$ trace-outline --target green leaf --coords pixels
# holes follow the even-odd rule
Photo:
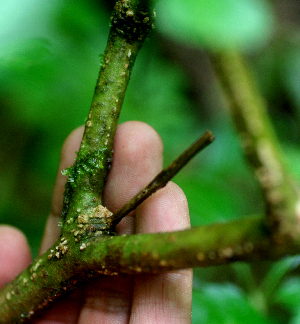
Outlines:
[[[169,61],[162,57],[160,53],[153,49],[154,43],[144,44],[144,50],[139,54],[134,69],[126,94],[120,118],[120,122],[131,120],[138,120],[146,122],[156,129],[162,138],[164,143],[165,149],[164,156],[168,164],[182,151],[197,138],[200,134],[206,130],[205,125],[198,125],[194,117],[192,103],[186,92],[188,85],[187,79],[183,72],[173,65]]]
[[[192,317],[192,323],[211,324],[209,323],[228,324],[261,324],[272,323],[272,322],[256,311],[248,301],[246,297],[238,287],[232,284],[228,283],[226,284],[213,284],[207,285],[198,290],[194,290],[193,294]]]
[[[300,323],[300,308],[299,304],[300,294],[300,279],[297,275],[297,277],[291,277],[286,280],[279,288],[275,293],[273,300],[273,308],[277,309],[281,308],[281,312],[285,311],[291,313],[291,318],[289,321],[290,324],[295,324]]]
[[[262,283],[262,289],[264,292],[265,296],[269,299],[273,297],[277,289],[280,285],[282,281],[287,274],[289,272],[294,269],[299,265],[300,261],[300,260],[299,256],[291,256],[293,257],[288,257],[274,263],[267,274]]]
[[[41,38],[35,38],[22,41],[17,41],[6,44],[5,50],[0,51],[0,70],[10,69],[10,74],[13,70],[14,72],[21,71],[25,72],[29,69],[43,64],[51,56],[50,49],[50,43],[47,39]],[[5,79],[2,74],[1,77],[0,82],[5,82]]]
[[[260,0],[213,0],[209,1],[203,0],[188,0],[184,1],[178,0],[161,0],[157,6],[157,27],[164,33],[180,41],[189,43],[198,46],[204,46],[213,49],[224,49],[238,46],[242,48],[252,49],[265,43],[269,38],[273,30],[273,16],[270,7],[266,1]]]
[[[300,278],[298,277],[290,277],[283,283],[277,291],[274,297],[273,302],[277,304],[282,304],[286,306],[291,309],[299,308],[300,292]]]
[[[295,47],[281,54],[280,58],[280,62],[282,66],[282,80],[284,88],[291,100],[291,103],[297,108],[296,114],[299,121],[300,115],[300,94],[299,89],[300,67],[300,50],[299,46],[295,46]]]
[[[286,158],[287,165],[291,171],[293,175],[298,182],[300,181],[300,170],[299,166],[300,154],[299,146],[293,145],[295,146],[289,145],[291,144],[287,144],[283,146],[283,150],[285,155],[285,160]]]

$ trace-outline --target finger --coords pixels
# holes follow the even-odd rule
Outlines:
[[[0,247],[1,245],[0,254],[0,287],[2,287],[7,283],[14,279],[22,270],[29,266],[31,260],[30,251],[27,241],[23,233],[16,229],[10,226],[2,225],[0,228]]]
[[[149,233],[182,230],[190,227],[190,221],[188,205],[186,197],[181,188],[171,181],[164,187],[151,196],[142,204],[137,208],[136,219],[136,229],[137,233]]]
[[[141,189],[153,179],[162,168],[163,160],[162,154],[163,146],[160,137],[154,129],[145,123],[136,122],[128,122],[120,125],[115,137],[113,161],[112,166],[105,188],[103,198],[104,205],[114,212],[129,200]],[[129,234],[134,232],[134,212],[127,216],[120,222],[117,228],[119,233],[123,233]]]
[[[177,323],[179,324],[190,323],[191,319],[192,283],[192,270],[182,270],[156,275],[146,275],[136,276],[134,284],[134,290],[131,321],[132,324],[139,323]],[[137,221],[137,232],[148,232],[171,231],[186,229],[190,226],[187,201],[185,196],[181,189],[175,184],[170,182],[166,187],[160,190],[143,203],[138,209],[136,217]]]
[[[76,157],[76,153],[75,152],[79,150],[80,145],[84,129],[84,126],[81,126],[73,131],[68,137],[65,142],[62,148],[61,152],[61,156],[57,173],[57,176],[54,188],[52,200],[51,211],[46,224],[45,231],[41,245],[40,250],[40,254],[44,253],[45,251],[53,245],[59,236],[61,231],[59,226],[58,226],[61,215],[62,208],[63,204],[63,196],[65,188],[65,185],[67,178],[66,176],[62,175],[61,171],[74,164],[74,161]]]

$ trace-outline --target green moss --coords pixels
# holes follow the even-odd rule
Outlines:
[[[105,162],[105,149],[100,149],[102,150],[97,150],[87,153],[83,155],[82,154],[78,156],[74,165],[63,170],[62,173],[63,175],[68,176],[67,182],[70,184],[72,189],[77,188],[80,181],[88,178],[92,175],[100,171],[104,170],[105,165],[108,161],[107,158]]]

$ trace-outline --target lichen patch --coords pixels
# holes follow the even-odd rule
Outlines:
[[[89,222],[89,218],[87,214],[85,213],[78,216],[78,224],[87,224]]]
[[[101,205],[96,206],[98,207],[93,208],[93,211],[94,217],[99,218],[107,218],[112,216],[112,212],[111,212],[105,207]]]

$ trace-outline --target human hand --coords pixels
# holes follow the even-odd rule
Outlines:
[[[144,323],[178,323],[182,324],[191,323],[192,270],[182,270],[154,275],[136,275],[102,276],[60,300],[48,310],[38,319],[34,323],[39,324],[54,323],[58,324],[75,323]],[[162,143],[157,133],[148,125],[138,122],[128,122],[119,126],[115,137],[113,162],[103,194],[104,205],[113,212],[118,209],[138,192],[141,188],[152,180],[162,168]],[[187,202],[184,194],[178,186],[171,182],[167,186],[150,197],[133,212],[124,218],[117,226],[117,234],[127,234],[172,231],[188,228],[190,226]],[[74,163],[75,153],[79,148],[83,131],[82,127],[75,130],[67,139],[63,147],[59,169],[53,195],[52,211],[48,219],[41,248],[42,253],[48,249],[56,241],[60,234],[59,222],[62,206],[64,187],[67,178],[60,171]],[[28,246],[24,237],[18,230],[3,225],[0,229],[0,244],[6,248],[0,250],[0,286],[11,280],[30,263],[30,255]]]

